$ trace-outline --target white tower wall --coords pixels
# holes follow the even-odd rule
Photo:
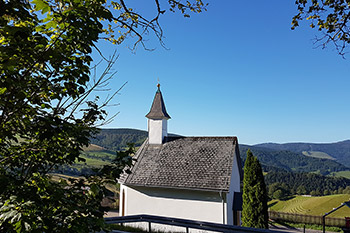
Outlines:
[[[167,135],[167,119],[148,119],[148,132],[149,144],[162,144],[164,137],[168,136]]]

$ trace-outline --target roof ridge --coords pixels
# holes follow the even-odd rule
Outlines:
[[[223,139],[224,138],[228,138],[233,139],[231,138],[237,139],[237,136],[167,136],[165,137],[172,138],[219,138]]]

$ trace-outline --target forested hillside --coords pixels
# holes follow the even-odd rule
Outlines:
[[[332,177],[324,176],[312,173],[308,173],[302,172],[303,173],[283,172],[268,172],[265,176],[265,181],[268,187],[269,191],[269,196],[276,198],[283,197],[296,194],[309,194],[318,196],[322,195],[337,194],[347,193],[350,192],[350,180],[342,177]],[[274,192],[280,190],[277,194]]]
[[[265,148],[255,146],[239,145],[240,153],[243,160],[245,160],[246,154],[247,149],[250,148],[254,155],[257,156],[266,171],[276,170],[280,170],[282,169],[286,171],[297,172],[314,172],[319,173],[323,175],[327,175],[333,172],[349,170],[349,168],[332,160],[326,159],[320,159],[306,156],[300,153],[284,150],[277,150]]]
[[[350,169],[332,160],[314,158],[303,155],[302,153],[285,150],[280,150],[265,148],[264,147],[250,146],[241,144],[240,147],[241,156],[244,160],[246,156],[246,152],[249,147],[252,150],[253,154],[258,157],[265,171],[277,171],[281,170],[297,172],[314,172],[326,175],[330,174],[332,172],[344,171]],[[101,129],[101,131],[91,140],[92,144],[95,144],[113,152],[124,149],[129,142],[135,143],[136,147],[140,146],[147,137],[147,131],[132,129]]]
[[[344,164],[346,166],[350,167],[350,140],[340,141],[342,142],[330,143],[288,143],[282,144],[270,143],[266,143],[254,145],[258,147],[268,148],[276,150],[286,150],[300,153],[304,152],[308,152],[312,153],[317,152],[321,152],[325,153],[334,158],[340,163]]]
[[[101,129],[101,131],[95,137],[91,139],[91,143],[106,148],[106,149],[115,151],[124,149],[127,145],[127,143],[135,143],[135,147],[139,147],[147,137],[148,134],[147,131],[140,130],[134,129]]]
[[[247,148],[250,148],[255,156],[257,156],[263,166],[265,171],[278,171],[280,170],[298,172],[313,172],[325,175],[335,172],[349,170],[347,167],[329,159],[320,159],[306,156],[299,152],[295,152],[286,150],[280,150],[265,148],[264,147],[250,146],[241,144],[240,147],[241,157],[245,160]],[[101,131],[91,140],[92,144],[95,144],[107,150],[115,152],[115,151],[124,149],[129,142],[135,143],[136,147],[140,146],[147,137],[147,131],[132,129],[101,129]],[[301,150],[300,148],[295,150]]]
[[[284,146],[277,144],[262,144],[262,147],[257,146],[239,145],[241,156],[244,162],[246,156],[246,152],[249,147],[255,156],[257,156],[262,165],[265,172],[267,172],[265,179],[269,192],[270,198],[274,195],[281,197],[293,194],[309,194],[318,195],[330,193],[342,193],[344,189],[350,185],[350,179],[330,177],[323,176],[334,172],[345,171],[349,171],[349,168],[333,160],[315,158],[303,155],[301,151],[315,150],[315,148],[306,147],[310,144],[301,144],[295,143]],[[102,129],[91,142],[97,145],[92,145],[85,149],[83,157],[87,159],[87,163],[80,163],[72,167],[65,167],[65,171],[74,174],[78,174],[81,172],[91,172],[93,167],[97,167],[109,162],[113,159],[117,150],[123,150],[129,142],[135,143],[136,147],[140,146],[147,137],[147,131],[132,129]],[[341,148],[336,148],[335,151],[340,151],[345,148],[342,143],[337,143]]]
[[[143,130],[133,129],[119,128],[121,129],[101,129],[99,133],[93,138],[91,139],[91,143],[105,148],[108,150],[116,151],[117,150],[122,150],[127,147],[127,143],[134,143],[135,147],[139,147],[144,141],[147,137],[148,136],[148,132]],[[180,135],[172,134],[170,132],[169,136],[178,136]]]

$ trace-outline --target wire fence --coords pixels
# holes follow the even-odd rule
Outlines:
[[[274,211],[269,211],[269,218],[273,220],[280,220],[297,223],[311,224],[315,224],[322,225],[322,216],[307,215],[291,213],[287,213]],[[330,226],[343,227],[344,228],[349,226],[349,219],[343,218],[338,218],[326,217],[325,220],[325,224],[326,226]]]

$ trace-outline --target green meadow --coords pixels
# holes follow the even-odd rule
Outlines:
[[[269,210],[290,213],[310,215],[316,215],[320,216],[330,211],[339,206],[346,201],[349,201],[350,197],[350,194],[338,194],[336,195],[332,195],[316,197],[296,196],[290,199],[286,200],[273,200],[268,203],[269,207]],[[342,218],[345,217],[350,217],[350,207],[344,206],[338,210],[328,216],[331,217]]]

